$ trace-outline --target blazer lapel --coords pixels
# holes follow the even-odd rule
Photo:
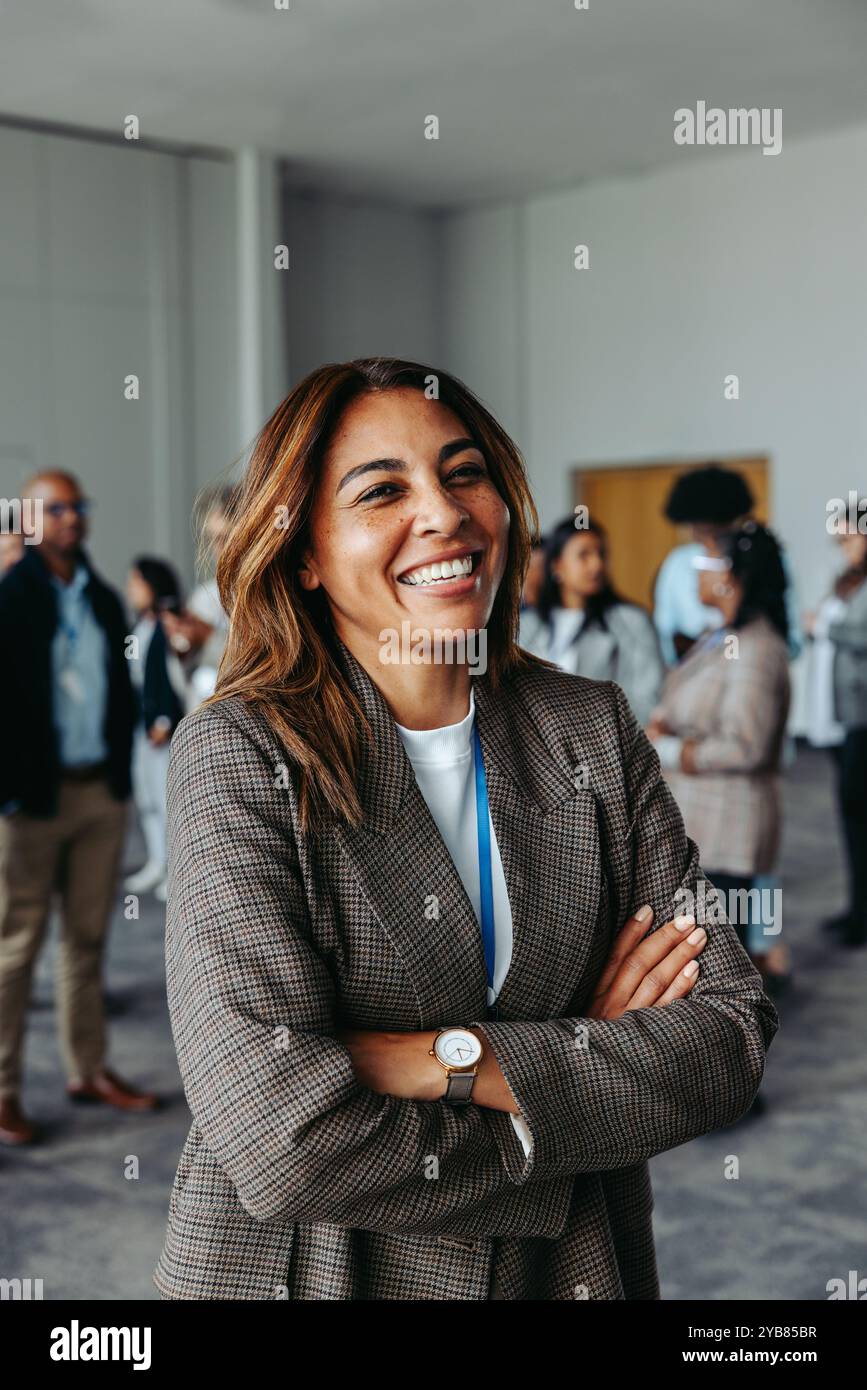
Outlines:
[[[475,681],[477,717],[486,771],[491,817],[500,851],[512,914],[513,946],[510,966],[497,999],[501,1018],[542,1019],[561,1015],[580,988],[595,944],[605,940],[597,930],[602,879],[601,849],[595,797],[584,776],[590,758],[578,757],[572,767],[547,747],[529,704],[518,692],[528,684],[523,677],[494,691],[484,676]],[[573,735],[573,747],[581,741]]]
[[[386,701],[374,681],[341,642],[338,650],[351,686],[373,731],[374,749],[364,751],[358,784],[366,818],[358,829],[342,825],[335,831],[345,856],[372,911],[376,914],[403,964],[418,1007],[418,1029],[426,1029],[483,1016],[486,1008],[486,977],[482,939],[473,909],[415,778]]]
[[[557,1016],[575,993],[587,964],[595,934],[601,879],[600,847],[594,797],[550,754],[525,706],[509,683],[492,692],[487,675],[475,678],[474,691],[491,814],[512,911],[513,948],[510,966],[498,998],[501,1018],[541,1018]],[[485,1018],[487,1002],[485,962],[480,928],[468,896],[420,790],[385,699],[366,671],[340,642],[338,653],[373,731],[374,749],[364,755],[359,784],[366,817],[361,828],[339,827],[335,833],[371,910],[376,914],[402,962],[417,1000],[420,1030]]]

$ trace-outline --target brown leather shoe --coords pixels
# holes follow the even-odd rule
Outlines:
[[[27,1120],[22,1111],[19,1100],[16,1096],[8,1096],[0,1099],[0,1142],[10,1145],[21,1145],[33,1142],[36,1136],[36,1131],[33,1125]]]
[[[105,1068],[101,1068],[87,1082],[67,1085],[67,1093],[73,1101],[87,1103],[105,1103],[122,1110],[131,1111],[142,1111],[155,1109],[159,1104],[159,1097],[155,1094],[142,1092],[133,1087]]]

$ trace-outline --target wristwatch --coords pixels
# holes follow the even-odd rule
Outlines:
[[[440,1028],[429,1055],[435,1057],[448,1075],[447,1089],[441,1099],[449,1104],[458,1105],[471,1103],[472,1091],[483,1049],[479,1038],[467,1029],[456,1027]]]

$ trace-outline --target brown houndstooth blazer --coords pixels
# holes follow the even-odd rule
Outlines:
[[[379,689],[341,643],[338,654],[375,730],[376,754],[365,758],[360,783],[366,823],[306,840],[296,831],[296,802],[280,748],[261,716],[236,697],[186,716],[174,737],[168,784],[169,850],[166,956],[170,1018],[192,1122],[171,1192],[167,1236],[153,1279],[163,1298],[179,1300],[548,1300],[658,1299],[648,1158],[740,1118],[755,1096],[778,1018],[731,926],[710,926],[698,983],[689,998],[606,1021],[581,1018],[617,930],[640,903],[651,902],[659,926],[678,911],[677,888],[694,885],[700,865],[652,749],[617,686],[542,668],[514,676],[495,693],[484,675],[474,685],[491,811],[512,907],[514,946],[497,1022],[486,1021],[486,977],[481,935],[468,898],[426,805]],[[349,1051],[332,1036],[338,1026],[403,1031],[473,1023],[483,1027],[534,1138],[528,1159],[506,1113],[379,1095],[355,1081]]]

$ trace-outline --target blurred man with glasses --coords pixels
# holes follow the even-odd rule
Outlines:
[[[126,828],[135,704],[125,652],[127,622],[118,596],[96,573],[84,548],[89,506],[74,476],[52,471],[30,478],[21,496],[40,512],[40,543],[25,545],[23,556],[0,582],[0,647],[4,658],[0,689],[0,942],[0,1142],[23,1145],[37,1136],[21,1107],[22,1055],[32,974],[44,937],[54,891],[60,896],[62,926],[57,958],[56,993],[60,1038],[69,1096],[76,1101],[102,1102],[124,1110],[153,1109],[157,1097],[136,1090],[106,1068],[102,962]]]

